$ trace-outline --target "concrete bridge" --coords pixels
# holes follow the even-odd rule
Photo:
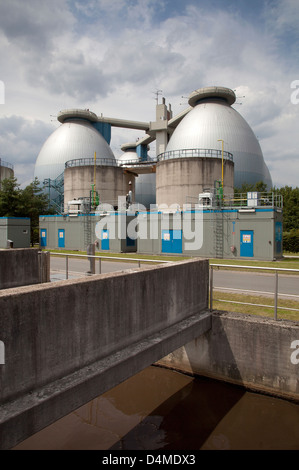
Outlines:
[[[151,266],[128,271],[94,276],[89,278],[10,288],[0,292],[0,339],[5,359],[0,364],[0,449],[8,449],[65,415],[208,331],[211,327],[211,314],[208,309],[208,260],[195,259],[172,264]]]

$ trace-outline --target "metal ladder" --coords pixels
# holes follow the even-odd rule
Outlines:
[[[91,243],[91,217],[90,213],[86,213],[83,215],[84,219],[84,245],[86,248],[87,250],[88,245],[92,244]]]
[[[214,249],[215,257],[218,258],[223,258],[223,224],[223,213],[221,208],[218,208],[214,210]]]

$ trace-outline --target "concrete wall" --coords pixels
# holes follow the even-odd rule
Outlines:
[[[299,387],[298,374],[299,370],[298,355],[298,346],[295,347],[293,342],[299,340],[299,322],[277,321],[261,317],[223,312],[213,312],[212,321],[212,329],[205,334],[159,361],[159,364],[197,375],[205,376],[248,387],[249,389],[268,393],[285,398],[299,401]]]
[[[39,249],[28,249],[16,249],[0,250],[0,289],[5,289],[20,286],[36,284],[42,282],[50,282],[50,254],[45,252],[39,254]]]
[[[135,188],[135,175],[129,171],[116,166],[96,166],[96,191],[98,191],[100,202],[114,204],[117,202],[119,196],[125,197],[130,188],[134,196]],[[90,192],[94,183],[94,166],[82,166],[80,167],[70,167],[65,169],[64,174],[64,204],[67,209],[67,203],[75,198],[78,199],[82,197],[90,197]],[[129,188],[129,182],[133,183]]]
[[[177,331],[175,343],[161,341],[162,332],[173,328],[181,322],[194,318],[197,323],[208,306],[208,260],[195,260],[133,270],[128,272],[97,275],[87,279],[63,281],[36,286],[24,287],[0,292],[0,339],[5,346],[5,364],[0,366],[0,447],[5,448],[14,444],[107,390],[164,356],[186,342],[185,329]],[[189,341],[200,334],[195,324],[187,328]],[[145,357],[141,363],[138,359],[142,340]],[[126,347],[133,358],[129,361],[125,352]],[[103,369],[108,371],[106,376],[101,376]],[[152,347],[150,338],[156,335]],[[155,354],[150,354],[151,347],[155,348]],[[205,329],[211,325],[207,322]]]
[[[205,188],[213,188],[215,180],[222,180],[222,159],[214,158],[178,158],[176,159],[171,159],[158,162],[156,168],[156,201],[157,205],[164,204],[170,205],[177,204],[181,207],[188,202],[198,202],[198,195],[203,192]],[[234,188],[234,163],[225,159],[224,170],[224,194],[233,194]],[[191,200],[187,198],[195,198]]]

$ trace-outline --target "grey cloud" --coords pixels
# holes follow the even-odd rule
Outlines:
[[[66,4],[64,1],[53,0],[49,2],[42,0],[32,0],[28,1],[18,0],[0,1],[0,28],[11,43],[21,46],[24,54],[28,51],[31,53],[36,50],[43,51],[49,48],[55,39],[65,28],[69,27],[73,24],[73,20],[67,9],[65,8]]]
[[[169,49],[153,42],[143,43],[137,39],[130,38],[116,46],[110,47],[106,52],[103,62],[103,70],[106,70],[105,75],[109,76],[111,81],[123,83],[128,82],[134,84],[143,86],[155,80],[162,80],[165,76],[169,76],[184,65],[184,57],[179,53],[170,51]]]
[[[98,67],[92,64],[80,64],[82,65],[68,64],[67,61],[65,64],[55,65],[47,74],[39,78],[43,81],[43,85],[47,88],[50,93],[57,94],[63,94],[77,99],[79,103],[89,100],[93,100],[100,96],[105,97],[113,88],[111,84],[110,79],[105,77],[102,72]]]
[[[38,154],[44,142],[54,130],[53,126],[40,121],[32,121],[20,116],[12,116],[10,117],[5,117],[0,119],[0,127],[1,131],[0,138],[0,154],[3,159],[14,165],[19,163],[31,165],[35,163]]]

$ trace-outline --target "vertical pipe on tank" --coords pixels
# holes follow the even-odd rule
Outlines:
[[[95,207],[95,199],[96,183],[96,152],[94,152],[94,179],[93,196],[93,207]]]

